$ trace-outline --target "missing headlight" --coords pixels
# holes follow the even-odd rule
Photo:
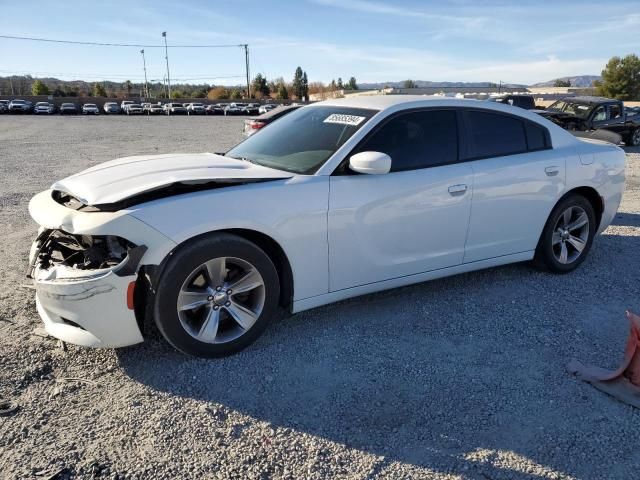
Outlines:
[[[32,276],[33,269],[37,266],[44,270],[56,266],[63,266],[83,270],[89,270],[111,268],[120,264],[127,257],[129,250],[137,246],[123,238],[115,236],[104,236],[74,235],[58,230],[47,230],[42,233],[36,241],[37,252],[34,259],[28,276]]]

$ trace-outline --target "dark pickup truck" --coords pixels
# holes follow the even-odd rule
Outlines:
[[[582,97],[569,97],[556,101],[544,110],[535,110],[535,112],[568,130],[580,132],[588,132],[604,130],[609,132],[613,132],[621,137],[628,146],[640,146],[640,114],[633,114],[625,109],[622,101],[600,97],[584,96]]]

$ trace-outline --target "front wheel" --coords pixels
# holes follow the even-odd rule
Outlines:
[[[537,247],[534,260],[535,264],[556,273],[568,273],[578,267],[585,259],[591,247],[596,231],[596,217],[592,204],[584,197],[577,194],[572,194],[560,201],[552,211],[545,226]]]
[[[629,146],[640,146],[640,127],[638,127],[631,131],[628,136],[625,143]]]
[[[216,234],[200,238],[179,249],[170,259],[162,274],[158,285],[154,310],[155,321],[160,331],[170,344],[182,352],[201,357],[220,357],[235,353],[247,347],[258,338],[277,309],[280,292],[279,280],[276,268],[267,254],[255,244],[233,234]]]

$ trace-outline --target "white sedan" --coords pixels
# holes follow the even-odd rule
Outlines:
[[[29,256],[38,310],[50,335],[72,343],[94,347],[117,347],[142,342],[145,319],[152,319],[169,343],[183,352],[200,356],[221,356],[239,351],[256,340],[281,305],[294,313],[350,297],[508,263],[531,261],[555,273],[569,273],[585,260],[596,234],[603,231],[614,218],[624,189],[625,154],[616,146],[577,138],[534,113],[499,103],[406,96],[382,96],[332,100],[300,108],[269,125],[223,155],[209,153],[136,156],[104,163],[57,182],[31,200],[29,211],[41,228]]]

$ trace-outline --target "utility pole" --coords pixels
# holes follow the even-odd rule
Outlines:
[[[498,92],[500,95],[501,91],[502,81],[500,79],[499,84],[499,88]]]
[[[145,94],[148,99],[149,96],[149,90],[147,78],[146,63],[144,52],[143,48],[140,52],[142,56],[143,61],[143,65],[145,81]]]
[[[247,98],[251,98],[250,84],[250,80],[249,59],[249,55],[248,44],[244,44],[243,46],[245,51],[246,76],[247,88]]]
[[[170,99],[171,95],[170,76],[169,72],[168,51],[166,36],[166,31],[161,33],[164,39],[165,45],[165,54],[167,73],[168,97]]]

